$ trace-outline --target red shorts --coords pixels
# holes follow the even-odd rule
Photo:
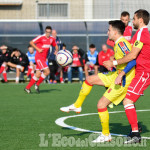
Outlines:
[[[150,84],[150,73],[146,72],[136,72],[136,74],[128,88],[127,95],[126,93],[126,98],[127,98],[133,101],[134,102],[136,102],[141,95],[145,95],[143,93],[147,88]]]
[[[48,66],[45,60],[37,58],[36,60],[35,58],[36,66],[36,70],[43,70],[47,68],[48,68]]]

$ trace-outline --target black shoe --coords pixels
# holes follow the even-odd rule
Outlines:
[[[24,91],[29,94],[31,93],[31,90],[30,89],[26,89],[25,87]]]
[[[130,136],[127,137],[127,141],[124,142],[124,144],[129,144],[136,143],[140,143],[141,141],[141,137],[139,132],[132,132]]]
[[[138,122],[138,129],[141,134],[142,131],[142,127]],[[131,129],[129,134],[126,136],[130,136],[132,133],[132,129]]]
[[[40,87],[35,84],[35,89],[38,94],[40,94],[39,88]]]

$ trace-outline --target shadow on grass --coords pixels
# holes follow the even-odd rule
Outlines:
[[[128,135],[131,129],[130,125],[123,126],[122,123],[110,123],[110,132],[115,134],[119,134]],[[73,134],[68,134],[64,136],[81,136],[87,134],[91,134],[91,132],[79,132],[81,133]],[[142,131],[141,136],[142,134],[143,133],[149,132],[149,131],[145,125],[141,122],[139,122],[140,126],[142,126]],[[70,128],[64,127],[61,129],[66,130],[73,130],[73,128]],[[99,130],[100,132],[102,131],[100,130]]]
[[[40,90],[40,93],[45,93],[55,91],[63,91],[59,89],[47,89],[45,90]]]

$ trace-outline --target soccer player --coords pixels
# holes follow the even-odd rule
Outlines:
[[[109,131],[109,114],[107,108],[107,106],[111,103],[115,103],[113,104],[117,105],[123,100],[125,96],[129,85],[135,75],[135,70],[133,66],[136,64],[132,63],[136,61],[131,62],[127,64],[119,65],[116,67],[116,71],[112,72],[108,72],[107,74],[100,73],[97,75],[93,75],[88,77],[83,84],[79,94],[79,96],[75,103],[67,107],[63,107],[59,109],[65,112],[74,111],[80,113],[81,111],[81,106],[86,97],[90,92],[92,89],[93,85],[99,85],[104,86],[109,88],[107,90],[102,97],[98,102],[97,106],[99,117],[101,121],[102,129],[102,134],[95,140],[92,142],[101,142],[110,141],[111,139],[111,135]],[[123,36],[123,32],[124,34],[125,27],[124,23],[120,20],[116,20],[114,21],[110,21],[109,24],[108,35],[109,39],[115,41],[114,51],[115,53],[114,55],[115,59],[119,59],[123,57],[131,51],[131,45]],[[115,85],[115,80],[121,71],[122,70],[126,73],[123,77],[123,82],[119,85]]]
[[[104,65],[108,68],[109,68],[115,65],[120,65],[128,62],[134,59],[136,59],[136,74],[129,87],[125,98],[123,102],[123,103],[127,117],[132,129],[132,134],[131,134],[129,139],[127,139],[126,143],[131,143],[140,142],[141,138],[139,133],[137,121],[137,115],[136,110],[134,104],[139,98],[143,93],[146,88],[150,85],[150,35],[147,26],[149,22],[150,15],[149,14],[146,10],[140,9],[134,13],[133,22],[134,29],[138,29],[137,30],[131,41],[131,43],[133,46],[131,53],[130,53],[123,58],[118,60],[104,62]],[[121,77],[120,80],[118,77],[118,84],[121,80]]]
[[[120,20],[125,24],[125,30],[123,34],[124,38],[128,41],[131,42],[132,31],[132,27],[133,26],[129,25],[130,19],[130,15],[127,11],[123,11],[121,14]],[[109,46],[114,47],[115,42],[111,40],[110,41],[108,37],[107,43]]]
[[[95,74],[98,74],[98,66],[94,64],[96,64],[96,63],[98,52],[96,49],[95,45],[94,44],[90,44],[89,46],[89,50],[85,55],[85,66],[84,64],[85,75],[86,79],[89,75],[88,71],[89,69],[94,70]]]
[[[29,60],[29,62],[28,71],[26,76],[23,77],[26,79],[27,79],[27,78],[31,73],[31,77],[35,76],[34,75],[35,66],[36,62],[35,64],[35,58],[36,52],[32,46],[30,44],[28,47],[28,52],[26,54]]]
[[[16,68],[16,83],[19,83],[19,80],[20,72],[24,72],[28,66],[29,65],[29,61],[27,56],[19,50],[18,49],[14,49],[12,53],[11,54],[11,59],[9,63],[8,61],[8,65]]]
[[[58,47],[56,43],[54,38],[51,36],[50,35],[52,30],[51,26],[47,26],[45,29],[45,34],[43,35],[41,35],[37,37],[31,41],[30,40],[30,45],[35,49],[36,49],[35,61],[36,63],[36,75],[34,75],[31,79],[29,83],[24,90],[28,93],[32,93],[31,92],[30,88],[35,84],[35,91],[36,89],[37,93],[40,93],[39,88],[39,86],[43,81],[46,77],[47,76],[49,75],[50,71],[47,65],[46,60],[48,54],[48,50],[49,52],[51,46],[54,46],[56,50],[55,53],[56,54],[58,50]],[[38,79],[39,77],[39,81]]]

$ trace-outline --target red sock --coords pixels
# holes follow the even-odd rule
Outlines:
[[[37,80],[37,77],[35,76],[33,76],[33,79],[32,77],[29,83],[26,87],[26,89],[30,89]]]
[[[134,104],[128,104],[124,106],[126,114],[127,117],[132,129],[132,131],[134,131],[138,132],[138,123],[136,110],[134,106]]]
[[[30,65],[28,68],[27,76],[29,76],[31,74],[32,68]]]
[[[0,75],[4,70],[6,65],[4,64],[2,64],[0,68]]]
[[[34,75],[34,71],[32,69],[31,73],[31,77],[35,76]]]
[[[60,76],[60,82],[64,81],[63,80],[62,76],[61,78]]]
[[[3,71],[3,77],[5,82],[7,82],[7,75],[6,71]]]
[[[38,86],[41,84],[46,77],[43,73],[42,73],[39,79],[36,84]]]

